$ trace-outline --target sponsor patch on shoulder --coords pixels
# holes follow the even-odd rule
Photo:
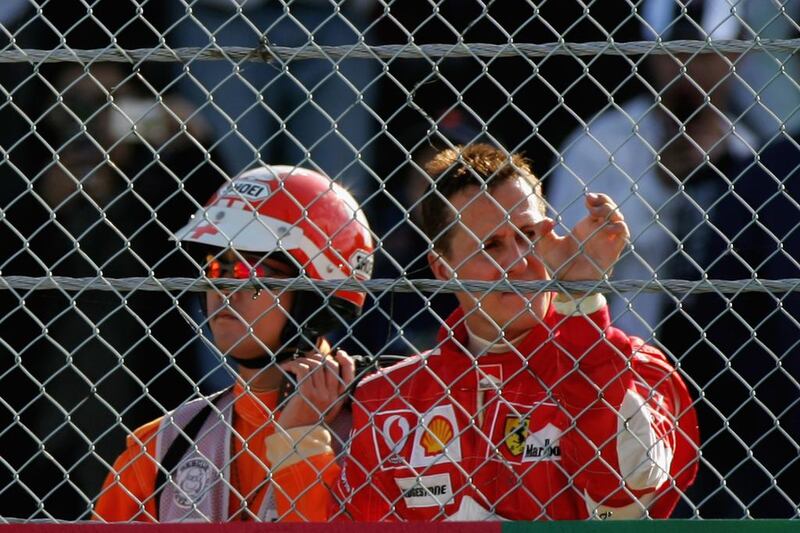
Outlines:
[[[404,501],[407,507],[411,508],[430,507],[442,507],[451,502],[453,495],[452,486],[449,473],[405,478],[396,478],[395,481],[400,490]]]

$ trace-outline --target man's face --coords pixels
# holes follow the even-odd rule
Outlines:
[[[454,271],[461,280],[499,280],[506,274],[510,280],[540,280],[550,278],[542,262],[535,257],[532,243],[536,238],[537,223],[544,219],[531,184],[523,178],[510,179],[488,191],[482,191],[477,187],[470,187],[457,193],[449,199],[455,210],[460,213],[460,221],[452,228],[448,251],[439,258],[430,260],[434,275],[439,279],[451,279]],[[499,338],[499,331],[504,331],[507,339],[512,339],[526,332],[544,318],[549,304],[548,293],[526,294],[493,292],[484,294],[468,293],[456,293],[458,300],[467,317],[467,323],[473,332],[489,340]]]
[[[264,355],[265,348],[274,351],[281,348],[281,333],[288,320],[293,300],[293,293],[285,292],[279,296],[265,289],[255,298],[255,290],[240,289],[234,292],[209,291],[206,298],[209,326],[213,334],[215,344],[223,354],[228,354],[241,358],[254,358]],[[208,278],[225,277],[233,277],[245,279],[253,275],[259,277],[289,277],[293,275],[289,266],[278,260],[246,255],[238,254],[231,250],[216,258],[216,264],[206,268]],[[207,263],[213,258],[209,256]],[[214,270],[216,266],[221,268]]]
[[[663,104],[681,121],[685,121],[705,105],[705,99],[707,95],[711,97],[711,104],[721,110],[726,109],[730,70],[729,58],[714,53],[693,55],[677,54],[674,58],[666,55],[657,55],[650,59],[657,89],[662,91]],[[686,72],[681,71],[685,68]]]

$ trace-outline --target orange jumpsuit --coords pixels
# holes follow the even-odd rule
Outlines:
[[[330,495],[318,493],[327,493],[339,475],[339,468],[334,461],[332,450],[319,455],[320,444],[316,442],[307,456],[298,451],[297,440],[290,437],[287,441],[275,432],[275,424],[269,421],[270,411],[274,410],[278,400],[278,392],[246,393],[240,384],[234,386],[235,399],[233,420],[234,434],[231,457],[235,457],[231,470],[230,482],[235,490],[230,497],[229,520],[252,520],[251,512],[244,512],[244,503],[253,514],[259,509],[269,484],[263,483],[273,463],[278,466],[271,472],[278,515],[281,521],[313,521],[327,519],[327,508],[312,503],[329,499]],[[95,519],[110,522],[134,521],[157,522],[157,503],[154,498],[157,468],[155,451],[160,418],[136,429],[127,440],[127,447],[117,459],[105,482],[95,507]],[[314,428],[296,428],[288,431],[302,440],[312,432],[319,435]],[[309,497],[291,501],[285,495],[295,494],[310,486]],[[272,435],[271,450],[267,450],[265,439]],[[242,454],[243,442],[247,442],[247,448]],[[304,463],[300,469],[296,463]]]

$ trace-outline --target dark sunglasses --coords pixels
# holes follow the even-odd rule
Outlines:
[[[237,279],[264,278],[286,278],[295,276],[295,270],[279,261],[244,255],[243,259],[238,259],[231,261],[224,258],[219,258],[212,255],[207,255],[204,271],[206,277],[210,279],[216,279],[224,277],[231,277]]]

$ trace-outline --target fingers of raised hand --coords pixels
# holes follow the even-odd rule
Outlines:
[[[624,220],[617,220],[619,221],[609,223],[604,229],[607,234],[611,234],[615,236],[621,235],[627,237],[629,234],[629,229],[627,225]]]
[[[306,378],[311,370],[313,362],[304,358],[300,358],[293,360],[281,363],[280,367],[287,373],[293,374],[297,384],[302,383]]]
[[[340,365],[333,357],[327,356],[319,372],[324,385],[325,392],[327,396],[338,396],[338,393],[341,380],[340,375]]]
[[[602,193],[598,193],[590,192],[585,195],[587,205],[599,205],[605,203],[615,205],[612,199],[609,195]]]
[[[355,362],[353,358],[348,355],[344,350],[336,350],[335,359],[338,362],[340,370],[340,378],[338,392],[341,393],[355,380]]]
[[[306,359],[318,361],[323,361],[326,357],[326,356],[318,352],[314,351],[310,351],[308,352],[303,354],[303,356],[297,359]]]
[[[552,218],[546,217],[534,224],[535,238],[538,239],[546,238],[551,235],[555,227],[556,223]]]
[[[554,230],[556,223],[552,218],[545,218],[534,225],[534,233],[535,235],[533,244],[534,248],[534,253],[543,254],[547,254],[552,245],[557,242],[559,238],[556,234]]]
[[[296,374],[298,386],[298,392],[304,396],[311,403],[322,409],[326,409],[328,405],[338,399],[340,394],[344,389],[344,376],[340,374],[340,362],[335,358],[331,356],[322,357],[317,354],[309,354],[281,366],[287,371]],[[298,373],[294,372],[295,367],[299,369]],[[347,355],[347,359],[351,360]]]
[[[621,211],[612,199],[608,196],[604,194],[591,193],[587,195],[587,207],[590,213],[593,218],[614,223],[623,221],[624,217]]]

